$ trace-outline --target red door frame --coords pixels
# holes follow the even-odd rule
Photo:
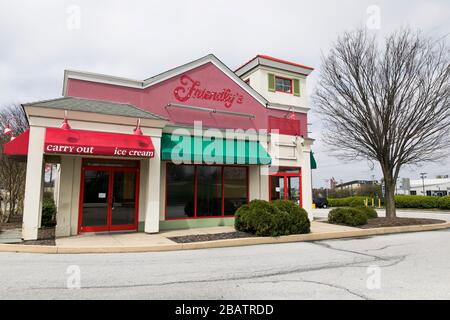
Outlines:
[[[140,176],[140,167],[120,167],[96,165],[84,165],[83,163],[81,170],[80,189],[79,206],[78,229],[78,233],[87,232],[121,231],[137,231],[138,227],[139,198]],[[104,226],[91,226],[83,227],[82,225],[84,197],[84,176],[86,170],[90,170],[105,171],[109,173],[107,203],[107,224]],[[134,224],[120,225],[112,225],[112,199],[114,175],[115,172],[135,172],[136,177],[135,198],[135,215]]]
[[[301,168],[299,167],[293,167],[281,166],[278,168],[283,168],[298,169],[298,172],[276,172],[270,173],[269,171],[269,182],[268,180],[269,188],[269,201],[272,201],[271,179],[272,176],[281,177],[283,177],[283,199],[288,199],[288,186],[287,177],[299,177],[299,206],[302,207],[302,192],[303,190],[302,185],[302,181]]]

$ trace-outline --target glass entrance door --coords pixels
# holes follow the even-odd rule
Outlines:
[[[135,225],[136,214],[136,172],[130,171],[115,171],[113,174],[113,188],[112,195],[111,218],[111,230],[122,230]]]
[[[285,199],[293,201],[301,207],[301,175],[300,168],[274,167],[271,172],[269,178],[269,187],[270,199],[271,201],[281,199]]]
[[[84,166],[82,170],[80,209],[80,218],[79,232],[94,232],[124,230],[137,230],[138,198],[138,168],[132,168],[100,167],[88,166]]]
[[[269,200],[273,200],[284,199],[284,176],[271,176],[270,179],[270,189],[271,199]]]
[[[286,187],[287,195],[287,199],[293,201],[299,205],[300,205],[300,177],[296,176],[288,176],[286,177],[287,183],[287,189]]]
[[[83,176],[85,177],[83,182],[84,186],[82,195],[83,199],[82,204],[82,223],[81,228],[85,231],[107,231],[109,203],[108,202],[109,184],[110,172],[101,170],[85,170]]]

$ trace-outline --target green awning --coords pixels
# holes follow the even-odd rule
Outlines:
[[[246,164],[267,165],[271,163],[271,157],[258,141],[227,139],[179,135],[171,134],[163,134],[161,141],[161,159],[178,163],[195,163],[218,164]]]
[[[317,169],[317,164],[314,156],[314,152],[312,151],[310,151],[310,165],[311,169]]]

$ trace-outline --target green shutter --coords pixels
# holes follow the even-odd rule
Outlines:
[[[275,75],[273,74],[268,74],[268,90],[271,92],[275,92]]]
[[[310,168],[313,169],[317,169],[317,164],[316,160],[314,156],[314,152],[312,151],[310,151]]]
[[[300,96],[300,84],[299,79],[293,79],[293,87],[294,85],[293,92],[294,96]]]

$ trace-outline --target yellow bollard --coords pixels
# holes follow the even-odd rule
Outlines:
[[[378,199],[378,208],[381,208],[381,199]]]
[[[316,205],[313,201],[312,205],[312,209],[315,209],[316,207]]]
[[[376,206],[374,204],[374,198],[370,199],[372,200],[372,204],[371,207],[372,207]]]

